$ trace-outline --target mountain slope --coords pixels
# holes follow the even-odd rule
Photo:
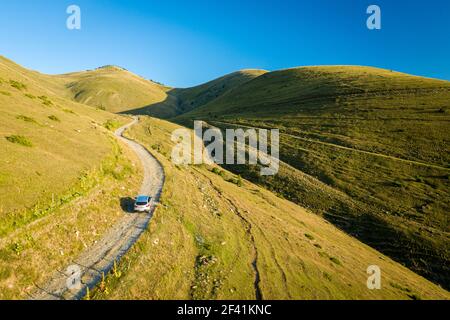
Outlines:
[[[125,112],[134,109],[146,106],[166,100],[168,88],[137,76],[121,68],[112,66],[107,66],[91,71],[86,71],[57,76],[64,82],[66,88],[70,90],[72,97],[75,101],[105,110],[115,113]]]
[[[171,160],[172,142],[169,133],[181,127],[165,121],[142,117],[141,122],[127,133],[132,139],[142,143],[152,150],[164,167],[166,179],[160,206],[143,237],[118,266],[121,277],[109,276],[102,287],[94,292],[93,297],[99,299],[341,299],[449,299],[448,292],[433,284],[339,230],[321,218],[290,202],[279,198],[272,193],[244,180],[238,183],[240,177],[214,166],[175,166]],[[367,269],[369,265],[378,265],[382,271],[382,290],[369,290],[367,286]]]
[[[250,69],[247,70],[243,70],[229,74],[199,86],[183,89],[172,89],[167,92],[168,95],[164,101],[157,102],[145,107],[129,111],[128,113],[139,115],[143,114],[163,119],[168,119],[189,111],[206,104],[221,96],[228,91],[241,85],[263,74],[267,71]]]
[[[281,132],[281,158],[283,162],[279,175],[268,179],[259,177],[255,168],[238,166],[228,168],[324,216],[339,227],[425,276],[449,288],[449,252],[448,213],[450,209],[450,152],[448,131],[450,120],[450,82],[424,78],[375,68],[334,66],[297,68],[267,73],[232,90],[207,104],[173,119],[177,122],[191,126],[193,120],[204,120],[224,129],[237,127],[278,128]]]
[[[209,82],[195,87],[184,89],[176,89],[173,94],[179,99],[179,113],[185,113],[204,105],[218,98],[228,91],[238,87],[255,78],[268,72],[263,70],[248,69],[232,73]]]
[[[24,68],[0,56],[0,175],[0,299],[11,299],[26,298],[36,283],[40,283],[55,270],[60,270],[87,246],[93,245],[123,214],[119,198],[138,193],[141,181],[139,162],[134,155],[112,138],[111,129],[130,119],[77,103],[67,98],[65,87],[57,77],[45,75]]]
[[[44,195],[48,196],[70,186],[79,176],[82,171],[87,171],[95,164],[99,164],[108,154],[112,152],[113,146],[103,126],[107,121],[128,121],[124,118],[91,108],[60,97],[47,88],[47,84],[41,85],[41,76],[34,77],[35,73],[26,70],[2,58],[0,62],[0,106],[1,110],[0,145],[2,149],[0,167],[1,176],[0,185],[0,199],[3,214],[31,206]]]

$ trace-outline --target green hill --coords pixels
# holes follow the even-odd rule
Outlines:
[[[77,179],[82,171],[88,171],[94,164],[98,164],[112,151],[113,146],[107,133],[101,127],[108,121],[128,121],[124,118],[79,104],[55,95],[56,82],[49,85],[41,80],[48,77],[24,69],[0,57],[0,119],[2,124],[0,128],[0,148],[2,149],[0,167],[0,201],[2,205],[0,212],[6,213],[32,206],[45,195],[48,196],[70,186]]]
[[[173,94],[179,99],[179,113],[185,113],[204,105],[216,99],[232,89],[237,88],[249,81],[257,77],[266,73],[268,71],[249,69],[235,72],[209,82],[208,83],[191,88],[183,89],[176,89]]]
[[[239,72],[192,89],[170,89],[140,78],[118,67],[106,67],[91,71],[52,76],[25,69],[0,56],[0,148],[4,151],[0,155],[0,299],[24,298],[39,284],[46,282],[54,270],[60,270],[82,251],[97,241],[124,214],[119,201],[138,192],[142,170],[135,156],[111,137],[111,131],[129,119],[101,109],[124,113],[147,113],[189,124],[194,119],[202,119],[224,128],[229,126],[279,128],[282,132],[281,156],[283,161],[279,175],[265,180],[258,176],[255,167],[229,167],[230,171],[208,166],[175,166],[169,159],[173,144],[169,133],[180,127],[168,122],[144,117],[128,134],[151,150],[163,164],[167,175],[162,202],[146,233],[118,265],[121,276],[111,275],[93,294],[94,298],[183,299],[449,299],[448,292],[388,258],[392,258],[445,287],[448,282],[448,163],[448,82],[419,78],[377,69],[354,67],[326,67],[294,69],[268,73],[255,70]],[[368,290],[366,268],[373,264],[382,267],[382,290]],[[311,212],[321,215],[340,228],[384,253],[368,247]]]
[[[214,100],[231,90],[263,74],[267,71],[250,69],[232,73],[199,86],[183,89],[172,89],[168,91],[168,95],[164,101],[155,103],[150,105],[127,112],[132,114],[139,115],[143,114],[159,118],[166,119],[174,117],[180,114],[185,113]]]
[[[27,290],[53,272],[62,268],[82,250],[100,237],[122,215],[118,195],[138,192],[141,176],[135,174],[139,168],[132,166],[130,158],[137,163],[129,152],[118,144],[107,127],[111,129],[130,120],[124,117],[83,105],[65,98],[65,88],[60,79],[25,69],[0,56],[0,168],[0,299],[24,297]]]
[[[117,267],[117,274],[112,274],[91,294],[94,299],[316,299],[449,299],[448,292],[344,233],[320,217],[289,201],[281,199],[272,193],[233,174],[216,166],[175,166],[171,160],[173,144],[169,133],[181,127],[168,122],[141,116],[141,122],[127,133],[132,138],[140,142],[152,151],[164,167],[166,179],[160,206],[143,236]],[[382,273],[382,289],[370,291],[367,286],[367,269],[369,265],[378,265]]]
[[[297,68],[266,73],[229,91],[207,104],[174,118],[176,122],[191,126],[192,120],[204,120],[221,128],[236,127],[279,128],[281,132],[281,155],[282,165],[278,176],[264,180],[256,174],[256,168],[237,166],[228,168],[323,216],[344,230],[428,278],[449,288],[448,215],[450,208],[450,154],[448,130],[450,122],[450,82],[412,76],[387,70],[365,67],[330,66]]]
[[[107,66],[91,71],[87,71],[68,74],[57,77],[64,82],[66,88],[70,90],[71,96],[75,101],[105,110],[116,113],[122,112],[146,106],[163,101],[167,98],[167,92],[169,88],[137,76],[121,68],[113,66]]]

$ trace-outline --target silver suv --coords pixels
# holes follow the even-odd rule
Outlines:
[[[149,196],[139,196],[135,198],[134,211],[137,212],[150,212],[151,210],[152,198]]]

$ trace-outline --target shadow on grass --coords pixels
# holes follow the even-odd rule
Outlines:
[[[123,211],[127,213],[134,213],[134,199],[129,197],[124,197],[120,199],[120,204]]]

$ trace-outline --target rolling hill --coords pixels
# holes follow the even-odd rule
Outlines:
[[[50,272],[60,268],[84,248],[92,243],[119,218],[122,213],[118,196],[137,192],[140,181],[138,163],[130,153],[112,138],[111,129],[130,120],[124,117],[90,107],[65,98],[65,90],[59,79],[22,68],[9,60],[0,56],[0,175],[0,299],[24,297],[26,291]]]
[[[448,192],[448,82],[415,77],[384,70],[359,67],[312,67],[271,72],[244,70],[194,88],[172,89],[140,78],[120,68],[111,66],[65,75],[46,75],[23,68],[0,56],[0,147],[4,151],[0,155],[0,299],[26,298],[35,285],[45,283],[54,271],[66,266],[74,257],[97,241],[124,214],[120,201],[138,193],[142,171],[136,156],[112,138],[111,130],[130,119],[117,113],[150,114],[188,125],[195,119],[202,119],[218,127],[281,128],[281,166],[278,176],[262,179],[256,172],[256,167],[175,166],[170,160],[172,145],[169,134],[180,126],[145,116],[127,135],[150,149],[163,165],[167,176],[160,207],[144,235],[93,294],[96,299],[239,299],[448,299]],[[382,290],[367,290],[368,265],[379,265],[382,271]],[[409,269],[426,276],[428,281]]]
[[[235,72],[224,76],[204,84],[195,87],[182,89],[171,89],[167,92],[168,96],[164,101],[152,104],[144,107],[129,111],[128,113],[139,115],[143,114],[159,118],[166,119],[172,118],[178,115],[185,113],[214,100],[231,90],[267,72],[268,71],[249,69]]]
[[[220,128],[279,128],[281,133],[281,154],[282,166],[278,175],[269,179],[260,178],[255,168],[239,166],[226,166],[231,170],[323,216],[345,231],[445,287],[450,288],[448,216],[450,208],[450,150],[449,146],[450,106],[450,82],[424,78],[376,68],[349,66],[325,66],[296,68],[266,73],[227,92],[221,96],[171,120],[189,126],[193,120],[204,120]]]
[[[168,88],[164,86],[142,78],[116,66],[105,66],[92,71],[87,71],[68,74],[59,76],[66,88],[70,90],[72,99],[78,102],[105,110],[115,113],[119,113],[154,104],[166,100]]]
[[[320,217],[289,201],[281,199],[272,193],[233,174],[216,166],[199,165],[179,166],[172,164],[171,155],[173,144],[170,133],[181,127],[169,122],[142,116],[140,123],[127,133],[129,137],[141,143],[151,150],[165,168],[166,180],[160,205],[148,229],[130,253],[126,255],[117,268],[90,296],[94,299],[339,299],[449,299],[448,292],[437,286],[341,231]],[[382,271],[382,290],[369,290],[367,286],[367,269],[369,265],[378,265]]]
[[[204,84],[195,87],[184,89],[177,89],[173,90],[173,94],[179,99],[179,112],[184,113],[188,112],[208,103],[220,97],[230,90],[237,88],[255,78],[268,72],[266,70],[247,69],[232,73]]]

